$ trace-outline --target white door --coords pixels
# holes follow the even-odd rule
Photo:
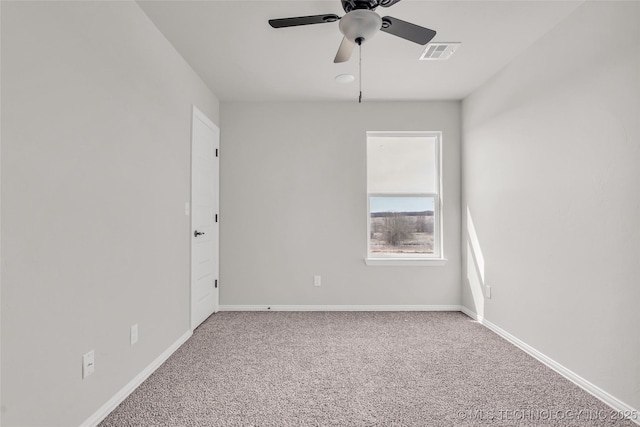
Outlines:
[[[219,129],[201,112],[194,106],[193,110],[192,131],[191,221],[191,329],[193,330],[213,313],[218,311],[219,237],[218,217],[219,187]]]

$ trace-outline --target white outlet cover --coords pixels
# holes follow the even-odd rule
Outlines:
[[[321,286],[321,276],[319,275],[315,275],[314,278],[314,286]]]

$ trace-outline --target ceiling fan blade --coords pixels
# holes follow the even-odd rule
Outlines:
[[[385,7],[389,7],[392,6],[400,1],[401,0],[379,0],[379,6]]]
[[[355,44],[350,41],[344,36],[338,51],[334,60],[334,63],[340,63],[348,61],[350,57]]]
[[[422,45],[426,45],[436,35],[436,31],[423,27],[392,17],[387,16],[382,18],[383,22],[381,30],[382,31],[405,39]]]
[[[323,15],[318,15],[298,17],[287,18],[277,19],[272,19],[268,21],[270,25],[274,28],[280,28],[304,25],[332,22],[338,21],[341,18],[337,15],[333,14],[327,14]]]

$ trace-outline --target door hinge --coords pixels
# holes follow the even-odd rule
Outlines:
[[[217,224],[218,220],[218,214],[215,214],[215,221]]]
[[[218,148],[216,148],[215,151],[215,156],[218,157],[219,157]]]
[[[216,278],[214,282],[214,287],[217,288],[218,288],[218,281]]]

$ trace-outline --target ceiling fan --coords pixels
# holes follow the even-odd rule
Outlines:
[[[378,30],[394,35],[425,46],[436,34],[435,31],[389,16],[380,17],[374,10],[379,6],[390,7],[401,0],[341,0],[342,6],[346,14],[342,17],[335,14],[318,15],[276,19],[269,20],[269,24],[274,28],[280,28],[340,21],[339,28],[344,36],[333,63],[345,62],[349,59],[355,44],[360,45],[377,33]]]

